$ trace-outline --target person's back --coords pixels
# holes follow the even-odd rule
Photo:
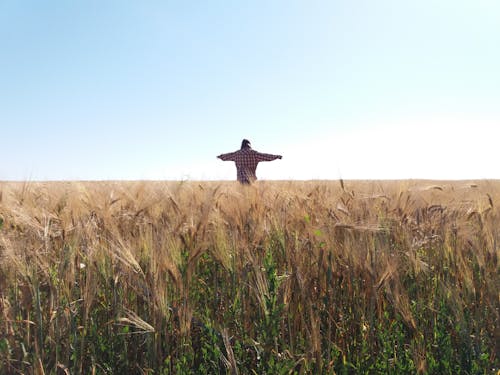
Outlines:
[[[237,180],[244,184],[248,184],[256,180],[256,169],[259,162],[264,161],[271,161],[277,159],[281,159],[282,155],[276,155],[261,153],[252,149],[248,140],[244,139],[240,150],[230,153],[218,155],[218,158],[224,161],[234,161],[237,169]]]

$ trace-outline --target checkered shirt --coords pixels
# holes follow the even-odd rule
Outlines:
[[[259,162],[264,161],[271,161],[282,157],[280,155],[276,155],[261,153],[249,148],[242,148],[240,150],[230,153],[220,155],[217,157],[224,161],[234,161],[237,169],[237,180],[242,183],[249,183],[254,181],[257,179],[256,174],[256,169]]]

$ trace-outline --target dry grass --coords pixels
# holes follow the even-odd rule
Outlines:
[[[336,372],[455,373],[489,373],[499,366],[499,299],[500,181],[457,182],[409,181],[261,182],[249,188],[228,182],[98,182],[0,183],[0,373],[178,373],[224,371],[231,373],[332,373]]]

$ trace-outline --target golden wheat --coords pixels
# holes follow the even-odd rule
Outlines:
[[[252,364],[265,353],[290,362],[297,369],[329,373],[363,349],[360,340],[374,346],[369,350],[382,351],[379,330],[400,320],[415,369],[424,373],[432,364],[428,356],[443,302],[451,319],[470,327],[471,345],[497,342],[499,311],[499,181],[460,182],[404,181],[349,181],[261,182],[249,187],[227,182],[102,182],[0,183],[0,266],[1,368],[6,372],[55,372],[57,368],[82,373],[104,366],[98,356],[97,332],[118,332],[126,338],[133,334],[146,337],[140,345],[148,345],[148,360],[131,356],[129,367],[147,371],[164,365],[175,373],[173,363],[184,353],[180,346],[187,343],[210,323],[223,341],[220,357],[230,373],[238,373],[238,361],[231,345],[242,345],[255,355]],[[487,361],[492,369],[498,364],[498,346],[492,345]],[[267,343],[262,329],[273,330],[278,335]],[[471,324],[470,318],[486,320]]]

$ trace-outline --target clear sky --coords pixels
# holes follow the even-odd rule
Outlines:
[[[260,179],[417,178],[457,179],[500,178],[500,0],[446,0],[212,1],[0,0],[0,180],[191,179],[235,179],[234,163],[217,160],[216,155],[238,149],[243,138],[249,138],[257,151],[284,155],[282,160],[259,164],[257,174]]]

